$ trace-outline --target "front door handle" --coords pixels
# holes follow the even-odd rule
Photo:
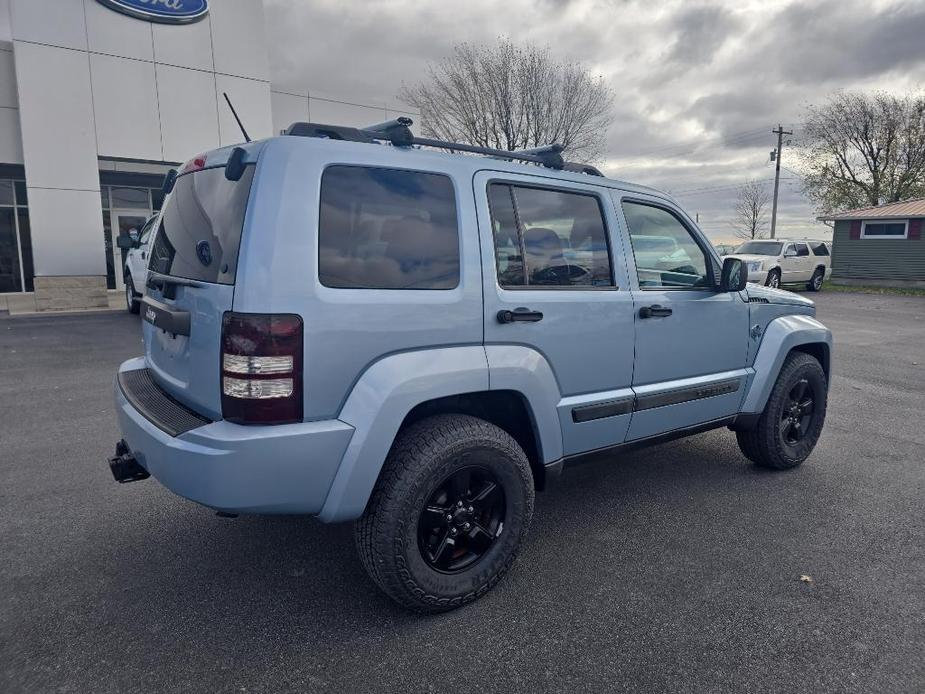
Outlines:
[[[640,318],[666,317],[672,315],[672,309],[661,305],[656,305],[641,307],[639,310],[639,314]]]
[[[142,250],[141,257],[143,260],[146,259],[146,252]]]
[[[519,307],[512,310],[502,310],[497,313],[497,320],[501,323],[524,322],[537,322],[543,319],[543,313],[538,311],[533,311],[525,307]]]

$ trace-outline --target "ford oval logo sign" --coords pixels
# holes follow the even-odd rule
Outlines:
[[[154,22],[178,24],[195,22],[203,18],[208,12],[208,0],[97,0],[102,4],[110,8],[130,16],[145,20]]]

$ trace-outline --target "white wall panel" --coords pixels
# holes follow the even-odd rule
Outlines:
[[[35,42],[57,46],[84,50],[88,49],[83,0],[11,0],[13,39]]]
[[[295,122],[309,120],[308,101],[307,97],[278,92],[271,92],[271,98],[273,125],[273,136],[278,134]]]
[[[153,24],[155,60],[160,63],[209,71],[213,71],[212,44],[209,14],[203,20],[189,24],[177,25]]]
[[[244,138],[221,92],[227,92],[242,122],[250,137],[255,140],[272,136],[273,130],[269,81],[265,82],[216,74],[216,101],[219,109],[220,141],[222,146],[240,143]]]
[[[67,276],[82,275],[104,275],[106,271],[101,207],[99,192],[34,188],[28,189],[31,234],[34,251],[35,271],[37,275]]]
[[[14,56],[12,48],[9,50],[0,50],[0,107],[18,107],[17,87],[15,73]]]
[[[84,0],[89,44],[89,51],[112,55],[151,61],[153,56],[151,23],[122,14],[105,7],[95,0]]]
[[[10,0],[0,0],[0,41],[12,41],[12,32],[10,20]]]
[[[309,108],[312,122],[327,124],[347,125],[356,127],[370,125],[387,120],[386,108],[382,107],[372,107],[314,98],[310,98]]]
[[[15,42],[17,84],[29,86],[20,90],[19,97],[23,147],[28,183],[36,187],[99,190],[99,183],[88,55],[66,49],[21,42]]]
[[[269,73],[263,7],[263,3],[252,0],[223,0],[210,4],[213,48],[216,72],[231,75],[236,75],[261,80],[270,80]]]
[[[18,108],[0,108],[0,163],[13,164],[23,164],[22,141]]]
[[[99,156],[125,157],[158,160],[162,159],[161,138],[155,82],[154,63],[117,57],[91,54],[90,62],[98,151]]]
[[[156,70],[158,86],[160,118],[164,161],[182,162],[202,152],[219,146],[218,122],[214,76],[210,73],[158,64]]]

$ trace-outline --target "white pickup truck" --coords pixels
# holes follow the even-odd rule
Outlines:
[[[810,291],[820,291],[824,281],[831,274],[831,256],[827,242],[815,240],[775,239],[755,239],[741,244],[729,257],[739,258],[746,263],[749,281],[764,284],[775,288],[785,284],[805,284]]]

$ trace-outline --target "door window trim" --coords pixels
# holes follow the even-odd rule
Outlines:
[[[488,208],[495,282],[497,288],[506,291],[619,291],[615,267],[613,245],[602,193],[585,188],[561,186],[549,184],[522,181],[515,178],[493,177],[486,181],[484,189],[484,198]],[[609,273],[612,284],[608,286],[580,285],[521,285],[507,286],[501,285],[499,279],[493,226],[494,220],[488,191],[492,184],[500,184],[508,186],[517,226],[519,247],[525,264],[526,256],[521,219],[512,187],[530,188],[561,193],[594,197],[597,203],[603,226],[608,259]],[[524,267],[526,277],[526,265]]]
[[[713,293],[717,292],[717,283],[715,263],[711,246],[685,221],[680,211],[669,204],[632,196],[620,196],[620,210],[623,215],[630,247],[628,252],[632,254],[633,268],[636,274],[637,288],[642,291],[707,291]],[[649,286],[644,286],[639,283],[638,267],[636,263],[635,251],[632,246],[632,234],[622,205],[627,202],[657,208],[669,213],[681,224],[704,254],[707,261],[707,270],[709,285],[705,287]]]

